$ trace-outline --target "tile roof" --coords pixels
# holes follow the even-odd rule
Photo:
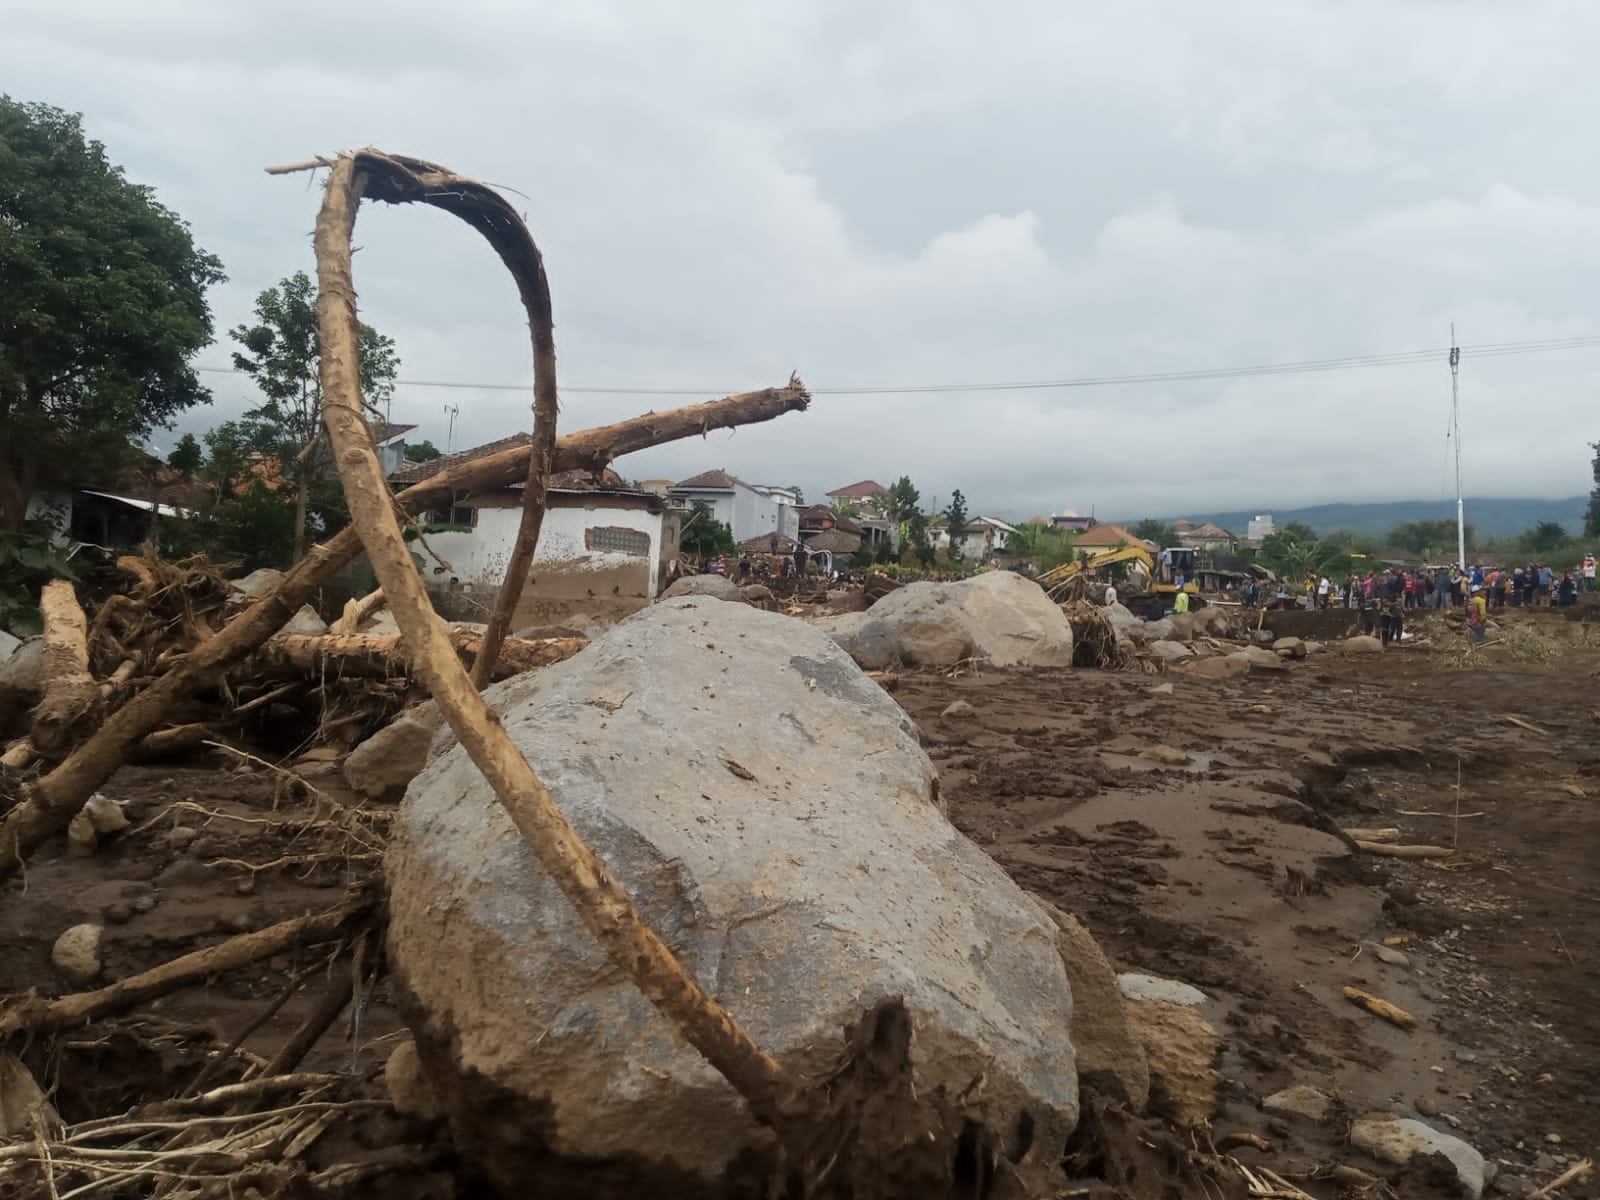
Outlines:
[[[706,471],[677,483],[672,490],[723,489],[731,490],[736,486],[750,487],[721,468]]]
[[[529,443],[532,434],[523,432],[461,451],[457,451],[429,461],[405,464],[389,476],[392,482],[402,484],[414,483],[443,470],[456,468],[498,452]]]
[[[1121,545],[1144,545],[1143,540],[1123,526],[1108,523],[1098,525],[1078,535],[1074,544],[1078,547],[1115,547]]]
[[[866,499],[888,491],[883,485],[871,480],[863,480],[826,493],[830,497],[845,499]]]

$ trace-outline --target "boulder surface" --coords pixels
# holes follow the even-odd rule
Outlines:
[[[1055,922],[942,815],[933,770],[905,713],[821,631],[791,618],[703,599],[666,600],[614,626],[571,659],[492,688],[487,697],[566,815],[603,859],[681,961],[770,1055],[795,1072],[815,1072],[838,1060],[842,1030],[883,997],[903,996],[913,1021],[916,1096],[956,1098],[964,1114],[1011,1139],[1028,1127],[1041,1161],[1053,1161],[1078,1116],[1071,996]],[[617,1163],[648,1194],[701,1195],[771,1167],[772,1141],[729,1087],[607,959],[458,747],[449,748],[413,782],[397,820],[387,867],[390,891],[389,951],[422,1063],[462,1147],[511,1195],[531,1182],[555,1188],[563,1162]]]
[[[892,644],[895,660],[912,666],[948,666],[978,655],[999,666],[1070,667],[1073,647],[1071,627],[1064,614],[1038,584],[1010,571],[992,571],[953,583],[916,582],[892,591],[861,614],[828,619],[827,631],[863,665],[873,669],[886,665],[887,646]]]

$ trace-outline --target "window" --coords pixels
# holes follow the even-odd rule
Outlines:
[[[428,512],[424,524],[468,528],[474,527],[477,522],[477,508],[457,505],[446,508],[442,507]]]
[[[652,542],[648,533],[621,527],[610,526],[606,527],[590,527],[585,530],[585,547],[593,551],[606,551],[648,558]]]

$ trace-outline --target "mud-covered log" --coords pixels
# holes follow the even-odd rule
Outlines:
[[[270,638],[252,660],[252,665],[263,672],[312,677],[325,675],[404,676],[411,672],[401,635],[368,634],[326,635],[278,635]],[[498,679],[551,664],[572,656],[588,644],[584,637],[530,639],[508,638],[502,645],[494,677]],[[475,662],[482,643],[482,634],[460,629],[447,631],[450,643],[463,663]]]
[[[100,689],[89,670],[87,620],[70,581],[57,579],[45,584],[39,602],[45,626],[41,665],[41,698],[33,713],[31,736],[35,747],[42,755],[51,756],[65,751],[84,727],[96,717],[101,697]]]
[[[152,684],[115,711],[60,764],[30,787],[25,799],[0,820],[0,880],[10,876],[41,843],[63,831],[81,806],[118,768],[141,739],[170,720],[173,709],[197,693],[217,685],[227,670],[246,659],[306,604],[331,577],[361,554],[361,539],[351,527],[307,552],[273,591],[259,598],[212,637],[178,660]],[[598,472],[617,456],[714,430],[764,422],[808,407],[810,396],[796,380],[789,387],[763,389],[591,429],[557,440],[554,471],[582,468]],[[526,444],[435,473],[393,499],[402,513],[417,514],[458,491],[509,485],[526,476],[531,449]]]

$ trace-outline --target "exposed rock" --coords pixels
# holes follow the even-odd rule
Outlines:
[[[1195,633],[1194,613],[1175,613],[1163,618],[1162,624],[1166,625],[1166,630],[1161,636],[1161,640],[1174,640],[1186,643],[1192,641]]]
[[[916,582],[889,593],[867,610],[867,616],[890,627],[902,660],[913,665],[949,666],[978,653],[997,666],[1070,667],[1073,647],[1071,628],[1066,616],[1037,583],[1010,571],[993,571],[953,583]]]
[[[0,689],[8,688],[27,695],[37,695],[42,688],[41,675],[44,643],[42,637],[33,637],[23,641],[12,654],[0,662]]]
[[[1384,648],[1382,642],[1378,637],[1367,635],[1357,635],[1344,640],[1342,646],[1346,653],[1359,654],[1367,654],[1382,653]]]
[[[1170,640],[1178,636],[1171,617],[1164,617],[1154,621],[1143,622],[1145,641],[1151,641]]]
[[[1060,929],[1060,951],[1072,993],[1071,1038],[1077,1057],[1079,1079],[1106,1091],[1109,1080],[1133,1112],[1142,1112],[1149,1101],[1150,1075],[1146,1052],[1130,1026],[1125,999],[1119,989],[1116,975],[1093,936],[1075,917],[1050,904],[1040,902]]]
[[[572,659],[497,686],[486,695],[568,818],[616,873],[652,926],[762,1046],[789,1070],[815,1072],[837,1059],[841,1029],[884,996],[902,995],[915,1023],[915,1094],[957,1098],[968,1119],[1010,1132],[1027,1113],[1037,1145],[1059,1147],[1077,1120],[1077,1081],[1070,1035],[1072,1005],[1055,924],[995,864],[947,822],[934,795],[935,774],[904,711],[817,628],[750,608],[691,598],[657,604],[613,626]],[[412,784],[391,836],[389,954],[424,1066],[450,1116],[457,1144],[509,1194],[520,1194],[537,1171],[547,1187],[564,1158],[628,1159],[659,1195],[710,1191],[742,1153],[745,1165],[769,1163],[773,1143],[736,1094],[608,960],[492,797],[480,774],[457,746],[429,765]]]
[[[69,853],[74,857],[87,857],[93,854],[98,844],[98,837],[91,820],[86,812],[80,810],[71,817],[67,830]]]
[[[1175,689],[1173,683],[1167,682],[1152,686],[1149,690],[1151,695],[1158,695],[1165,696],[1174,694]]]
[[[1203,992],[1186,983],[1137,973],[1124,973],[1117,976],[1118,987],[1126,999],[1137,1002],[1158,1001],[1188,1007],[1198,1006],[1206,1002],[1208,998]],[[1183,755],[1183,761],[1187,761],[1187,755]]]
[[[1374,1116],[1359,1119],[1353,1123],[1350,1132],[1350,1143],[1384,1161],[1397,1165],[1406,1165],[1418,1157],[1434,1154],[1441,1155],[1450,1162],[1465,1193],[1473,1200],[1481,1197],[1485,1184],[1485,1160],[1477,1150],[1461,1139],[1437,1130],[1419,1120]]]
[[[1229,610],[1217,605],[1208,605],[1189,613],[1193,630],[1196,634],[1219,635],[1226,631],[1231,621]]]
[[[426,1120],[438,1119],[445,1113],[432,1086],[423,1072],[414,1041],[406,1037],[391,1051],[384,1068],[384,1082],[393,1106],[400,1114]]]
[[[1206,1124],[1214,1114],[1220,1077],[1212,1066],[1222,1041],[1212,1026],[1193,1008],[1157,1000],[1130,1002],[1126,1009],[1130,1026],[1146,1049],[1151,1083],[1150,1110],[1186,1128]]]
[[[320,636],[328,632],[328,626],[310,605],[306,604],[301,607],[279,631],[286,634],[309,636]]]
[[[1229,654],[1222,656],[1197,660],[1183,664],[1182,669],[1185,673],[1205,678],[1222,679],[1247,675],[1251,668],[1250,661],[1241,654]]]
[[[118,832],[128,827],[130,822],[120,804],[102,793],[96,793],[84,804],[83,811],[97,834],[108,834]]]
[[[978,713],[975,707],[965,700],[958,699],[947,706],[941,713],[941,718],[945,720],[968,721],[974,721],[978,719]]]
[[[1190,760],[1189,754],[1181,750],[1165,744],[1157,744],[1146,748],[1140,752],[1140,757],[1168,766],[1187,766]]]
[[[740,587],[740,593],[743,600],[747,603],[770,610],[776,607],[776,599],[770,588],[759,584],[750,584]]]
[[[1306,657],[1308,653],[1305,641],[1295,637],[1283,637],[1275,640],[1271,647],[1276,653],[1297,659]]]
[[[371,615],[363,624],[360,633],[378,636],[398,635],[400,631],[398,622],[393,613],[386,607]]]
[[[707,596],[726,601],[742,602],[744,598],[738,585],[723,575],[711,573],[685,576],[673,582],[662,595],[662,599],[691,596]]]
[[[1145,651],[1154,657],[1170,663],[1177,663],[1190,660],[1196,657],[1194,650],[1182,642],[1170,640],[1151,642]]]
[[[240,579],[229,582],[229,586],[235,593],[250,599],[255,599],[275,589],[285,578],[284,572],[271,568],[260,568]]]
[[[1374,955],[1381,961],[1387,964],[1406,968],[1410,967],[1410,959],[1406,954],[1399,950],[1379,944],[1375,944],[1370,947]]]
[[[1130,642],[1139,646],[1151,640],[1149,632],[1150,625],[1119,602],[1103,607],[1103,613],[1119,641]]]
[[[900,664],[899,650],[894,633],[887,624],[870,616],[865,612],[853,612],[816,619],[813,624],[827,634],[865,670],[884,670]]]
[[[1265,628],[1253,630],[1251,637],[1252,643],[1265,647],[1272,647],[1277,637],[1272,630]]]
[[[0,630],[0,661],[10,658],[22,645],[22,640],[7,631]]]
[[[1304,641],[1304,646],[1307,656],[1318,654],[1324,652],[1326,647],[1323,642],[1311,640]]]
[[[1231,657],[1243,656],[1250,664],[1254,668],[1273,670],[1281,670],[1285,667],[1283,660],[1271,649],[1253,645],[1248,645]]]
[[[344,760],[342,772],[346,785],[373,799],[400,793],[427,764],[435,735],[443,724],[443,717],[432,700],[407,710],[355,747]]]
[[[65,979],[75,986],[85,986],[97,978],[102,968],[100,950],[103,927],[97,924],[87,923],[73,926],[59,935],[52,948],[52,963]]]
[[[1311,1085],[1297,1084],[1267,1097],[1261,1104],[1266,1111],[1297,1116],[1313,1122],[1322,1122],[1332,1109],[1332,1099],[1325,1093]]]
[[[35,1137],[40,1129],[53,1129],[59,1125],[60,1118],[28,1068],[8,1050],[0,1049],[0,1141]]]

